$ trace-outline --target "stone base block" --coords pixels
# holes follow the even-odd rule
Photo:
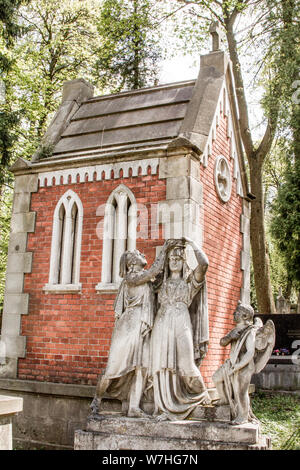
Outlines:
[[[105,414],[89,417],[86,429],[75,431],[74,450],[81,450],[249,450],[254,449],[266,450],[270,448],[270,441],[268,437],[261,435],[259,425],[250,423],[234,426],[224,422],[197,420],[192,418],[184,421],[158,422],[152,419],[131,418],[125,417],[116,412],[115,414]]]
[[[0,450],[12,450],[12,418],[15,413],[22,411],[23,406],[23,402],[22,398],[6,396],[0,395]]]

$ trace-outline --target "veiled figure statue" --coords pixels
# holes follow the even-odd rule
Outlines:
[[[118,291],[114,304],[115,318],[115,325],[112,337],[107,366],[104,375],[100,377],[96,389],[96,393],[91,407],[92,413],[97,413],[104,395],[124,401],[129,400],[128,416],[135,417],[142,417],[146,414],[140,409],[140,403],[147,379],[150,363],[150,334],[154,320],[154,294],[151,280],[162,271],[167,251],[177,243],[173,240],[167,240],[164,245],[161,252],[153,264],[148,270],[144,269],[147,263],[145,256],[137,250],[124,252],[120,260],[120,275],[123,279]]]
[[[220,399],[218,404],[229,404],[231,409],[232,425],[258,421],[251,409],[249,394],[249,387],[252,375],[259,372],[263,369],[270,357],[275,343],[275,330],[274,323],[269,319],[264,326],[259,317],[253,320],[254,312],[251,306],[242,304],[240,300],[234,314],[234,319],[236,326],[225,336],[220,341],[221,346],[225,347],[230,344],[231,346],[230,356],[220,368],[214,373],[212,377],[217,389]]]
[[[208,259],[202,250],[191,240],[184,238],[167,253],[163,271],[161,276],[157,299],[158,308],[151,336],[151,370],[155,408],[154,413],[158,420],[168,420],[185,419],[198,404],[210,404],[209,395],[200,372],[197,366],[206,353],[208,341],[208,319],[206,293],[205,276],[208,265]],[[185,246],[188,242],[194,250],[198,265],[193,271],[189,272],[186,260]]]

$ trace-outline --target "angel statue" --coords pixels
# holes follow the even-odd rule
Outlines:
[[[197,405],[209,405],[211,401],[198,366],[206,353],[208,341],[208,320],[205,276],[208,265],[208,260],[204,252],[190,239],[182,238],[177,245],[168,251],[163,270],[161,274],[160,285],[156,285],[157,295],[157,311],[151,337],[151,375],[153,383],[154,409],[154,415],[158,421],[168,420],[185,419]],[[187,243],[193,248],[198,264],[192,272],[188,269],[185,250]]]
[[[103,375],[99,378],[94,399],[91,405],[92,413],[98,413],[101,402],[104,395],[124,401],[129,401],[128,416],[133,417],[142,417],[146,416],[140,407],[140,402],[147,380],[150,361],[150,333],[153,327],[154,315],[154,295],[151,281],[156,277],[163,268],[167,251],[177,243],[175,240],[167,240],[164,245],[161,252],[148,270],[144,269],[147,263],[145,256],[137,250],[127,251],[120,258],[120,275],[123,279],[120,286],[114,303],[115,319],[115,325],[112,337],[107,367]]]
[[[232,419],[231,424],[235,425],[258,421],[251,410],[249,394],[249,387],[252,375],[261,371],[269,360],[275,343],[275,329],[274,324],[270,319],[263,325],[261,319],[257,318],[253,321],[254,313],[252,306],[242,304],[240,300],[234,314],[234,319],[236,326],[225,336],[220,341],[221,346],[225,347],[230,344],[231,346],[230,356],[220,368],[214,373],[212,378],[215,384],[219,396],[218,405],[226,404],[230,406]]]

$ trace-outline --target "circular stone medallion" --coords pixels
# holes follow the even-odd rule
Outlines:
[[[216,158],[215,165],[214,174],[215,184],[218,195],[223,202],[228,202],[230,198],[231,194],[231,189],[232,185],[230,168],[227,160],[224,156],[220,155]]]

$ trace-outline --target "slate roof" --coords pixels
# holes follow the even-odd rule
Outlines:
[[[94,97],[83,102],[78,110],[73,116],[60,138],[53,151],[53,158],[68,156],[80,153],[89,153],[95,151],[99,154],[130,149],[166,147],[178,135],[190,101],[192,96],[196,81],[192,80],[133,91],[123,92],[117,94]]]

